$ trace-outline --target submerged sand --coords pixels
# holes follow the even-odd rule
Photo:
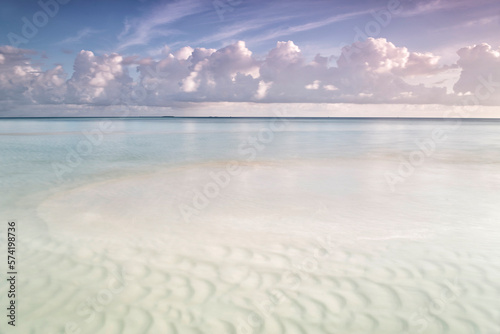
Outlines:
[[[226,162],[217,162],[171,168],[141,175],[112,177],[107,180],[60,189],[38,204],[37,214],[47,225],[47,232],[24,233],[19,328],[22,333],[155,333],[384,333],[478,333],[489,334],[500,333],[500,251],[495,242],[495,222],[478,218],[477,224],[459,223],[468,206],[458,207],[450,215],[445,200],[439,203],[427,202],[425,192],[416,192],[412,198],[396,193],[383,197],[387,189],[383,179],[375,178],[386,166],[360,166],[353,161],[316,161],[312,164],[292,160],[281,163],[265,162],[242,164],[240,173],[202,208],[186,220],[180,208],[184,205],[193,206],[193,195],[212,180],[210,174],[224,171]],[[416,179],[407,181],[405,188],[428,182]],[[358,178],[352,179],[343,174],[347,167]],[[361,198],[359,192],[373,194]]]

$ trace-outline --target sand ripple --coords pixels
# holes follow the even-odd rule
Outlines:
[[[432,219],[432,213],[412,212],[416,216],[401,223],[403,216],[393,212],[392,223],[386,222],[382,203],[367,198],[372,206],[362,209],[372,212],[379,220],[362,214],[358,223],[353,212],[362,211],[346,198],[346,189],[335,190],[329,183],[317,193],[296,199],[289,194],[303,181],[302,188],[309,189],[299,169],[255,163],[246,170],[190,222],[182,222],[176,203],[190,203],[193,188],[209,181],[209,171],[220,171],[220,166],[208,164],[201,167],[171,170],[166,173],[113,180],[60,191],[40,204],[37,213],[48,225],[48,232],[30,236],[23,234],[20,289],[24,298],[20,300],[20,333],[41,334],[71,333],[73,328],[91,334],[126,333],[177,334],[196,333],[219,334],[281,333],[410,334],[414,333],[483,334],[500,334],[500,253],[491,233],[480,230],[457,230],[452,237],[448,229],[436,230],[435,235],[422,228],[419,219]],[[318,167],[318,180],[329,171],[333,166]],[[396,206],[405,207],[407,198],[392,198]],[[324,197],[321,192],[333,198],[314,211]],[[479,245],[469,241],[468,234],[475,234],[473,240],[484,240]],[[282,177],[292,172],[298,174],[296,178]],[[0,295],[5,295],[6,287],[1,285]],[[274,182],[281,187],[267,187]]]
[[[168,240],[159,240],[151,246],[144,240],[103,241],[87,248],[85,237],[68,242],[55,236],[39,236],[29,248],[30,240],[25,240],[24,269],[20,287],[29,300],[21,301],[22,327],[25,333],[64,333],[65,326],[76,326],[86,333],[307,333],[487,333],[498,333],[500,277],[497,254],[470,254],[460,251],[430,258],[426,255],[434,246],[415,246],[394,243],[394,247],[412,248],[412,258],[397,258],[397,253],[385,252],[368,255],[347,245],[334,245],[316,266],[307,269],[301,267],[305,260],[314,258],[315,243],[301,247],[291,244],[282,244],[265,249],[222,245],[216,248],[199,245],[185,252],[153,246],[168,244]],[[135,247],[135,257],[123,258],[112,250]],[[137,254],[148,254],[150,260],[146,265],[137,259]],[[478,267],[476,256],[481,256],[484,262]],[[360,270],[348,271],[353,264]],[[492,266],[484,265],[489,256]]]

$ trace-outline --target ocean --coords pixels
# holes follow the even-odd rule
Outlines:
[[[499,120],[419,119],[210,118],[72,118],[40,119],[0,119],[1,190],[0,209],[3,219],[0,245],[7,245],[7,221],[17,222],[17,328],[20,333],[457,333],[500,333],[500,126]],[[4,279],[0,288],[1,308],[7,307],[8,284]]]

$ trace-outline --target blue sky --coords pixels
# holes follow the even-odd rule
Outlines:
[[[290,78],[304,89],[303,102],[315,102],[309,91],[324,91],[333,97],[316,94],[318,102],[391,103],[456,103],[451,95],[473,93],[475,84],[462,82],[456,87],[462,73],[478,70],[481,76],[481,56],[497,70],[496,53],[500,44],[500,4],[494,0],[467,1],[463,0],[407,0],[337,1],[313,0],[309,1],[191,0],[172,1],[160,0],[38,0],[3,0],[1,9],[0,30],[0,45],[16,47],[19,51],[1,51],[13,63],[31,67],[26,73],[39,73],[29,82],[40,81],[42,71],[49,77],[55,75],[50,71],[56,68],[57,75],[67,81],[59,99],[30,97],[23,102],[34,104],[55,103],[110,104],[98,98],[98,94],[111,96],[106,90],[117,82],[130,88],[147,80],[147,75],[138,68],[148,64],[156,66],[172,54],[188,75],[176,77],[179,86],[184,87],[178,94],[169,91],[167,99],[144,102],[151,105],[169,105],[168,101],[254,101],[258,95],[262,102],[295,102],[298,88],[292,87],[288,95],[279,84],[286,81],[283,76],[276,78],[277,63],[291,62],[285,71],[309,72],[308,67],[318,54],[326,59],[323,72],[329,72],[331,77],[318,76],[303,84],[296,77]],[[397,87],[405,98],[401,101],[374,88],[343,92],[341,85],[333,76],[362,76],[370,79],[387,70],[398,78],[385,75],[377,80],[399,80]],[[364,42],[368,47],[357,46],[368,58],[360,57],[361,65],[374,61],[385,62],[384,68],[367,67],[363,73],[347,71],[348,64],[342,69],[339,63],[343,47]],[[223,74],[214,62],[235,62],[229,75],[234,85],[240,87],[230,96],[210,95],[208,90],[203,91],[204,80],[223,86]],[[96,63],[96,69],[111,61],[111,54],[119,54],[120,72],[126,71],[126,77],[106,74],[107,83],[88,76],[96,71],[78,64]],[[87,77],[90,86],[104,88],[90,93],[97,99],[67,98],[68,91],[86,83],[75,78]],[[196,64],[193,59],[182,59],[174,52],[188,46],[190,50],[213,50],[203,55],[210,64]],[[37,89],[25,87],[1,87],[5,91],[32,91]],[[244,81],[249,89],[255,89],[254,95],[240,93]],[[471,48],[462,61],[456,51],[467,47]],[[289,43],[282,44],[274,54],[278,58],[270,59],[271,51],[278,48],[278,42]],[[442,88],[441,92],[421,90],[419,85],[432,89]],[[404,68],[413,61],[418,61],[420,67]],[[399,63],[396,67],[387,69],[387,63]],[[246,49],[251,53],[251,60],[245,59]],[[256,92],[259,88],[268,92],[265,96]],[[489,49],[473,47],[488,44]],[[274,75],[261,76],[267,70]],[[36,33],[29,29],[29,24],[36,28]],[[239,45],[232,49],[223,49],[232,45]],[[92,52],[80,56],[82,50]],[[478,62],[471,65],[471,56]],[[420,98],[408,99],[418,93]],[[460,62],[470,67],[460,67]],[[222,57],[231,53],[235,56]],[[271,64],[276,67],[270,72]],[[5,78],[9,75],[4,68]]]
[[[248,47],[256,52],[264,54],[275,45],[278,40],[292,40],[308,54],[339,52],[339,45],[351,43],[356,35],[355,27],[363,29],[373,18],[370,12],[387,8],[389,1],[276,1],[268,0],[260,1],[238,0],[203,1],[105,0],[70,0],[67,4],[59,5],[59,11],[36,36],[20,46],[46,53],[51,61],[71,66],[73,58],[64,53],[91,50],[98,53],[122,52],[126,54],[153,55],[166,45],[173,49],[188,45],[195,47],[218,48],[240,39],[245,40]],[[393,15],[390,24],[373,37],[384,37],[396,44],[403,45],[415,51],[440,51],[450,47],[484,42],[494,45],[500,44],[500,6],[494,1],[458,1],[401,1],[401,15]],[[42,9],[36,1],[18,0],[3,0],[0,27],[2,33],[0,44],[10,44],[6,31],[21,34],[22,16],[32,20],[33,15]]]

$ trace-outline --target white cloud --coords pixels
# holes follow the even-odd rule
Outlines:
[[[33,103],[43,103],[47,104],[54,103],[64,103],[67,90],[66,82],[67,78],[67,75],[61,65],[58,65],[54,68],[38,74],[31,83],[27,91],[27,94]]]
[[[319,89],[321,81],[317,80],[314,80],[314,82],[305,86],[306,89],[311,90],[315,90]]]
[[[127,21],[124,29],[118,37],[121,41],[118,47],[119,51],[135,45],[146,45],[155,38],[169,35],[177,31],[165,28],[167,25],[178,21],[188,16],[201,12],[205,9],[203,2],[199,0],[179,0],[156,6],[150,13],[142,17]]]
[[[488,44],[484,43],[478,45],[462,48],[456,52],[460,57],[457,63],[462,70],[459,79],[454,86],[455,93],[469,94],[474,94],[481,104],[500,104],[500,48],[494,49]]]
[[[260,74],[262,79],[273,84],[267,92],[266,101],[271,102],[277,102],[290,101],[299,102],[304,101],[311,102],[315,101],[322,102],[330,100],[332,96],[316,89],[313,89],[316,81],[321,82],[327,85],[333,85],[333,81],[335,77],[334,68],[328,68],[328,63],[327,58],[317,55],[312,62],[307,63],[299,47],[291,41],[285,42],[278,42],[275,48],[271,49],[260,67]]]
[[[400,14],[401,16],[406,17],[416,16],[425,14],[428,15],[438,12],[446,10],[452,10],[457,8],[468,9],[474,8],[479,8],[488,4],[496,3],[496,0],[477,0],[473,2],[469,0],[412,0],[404,3],[403,11]]]
[[[325,90],[332,91],[338,90],[338,88],[336,86],[332,85],[324,85],[323,87]]]
[[[71,77],[59,66],[44,71],[29,59],[35,52],[7,46],[0,46],[0,99],[4,103],[39,104],[75,104],[106,105],[170,106],[180,102],[224,102],[364,103],[461,104],[460,95],[477,94],[478,78],[491,83],[491,87],[481,88],[480,93],[493,95],[491,99],[481,99],[480,104],[500,104],[500,94],[489,92],[490,88],[500,90],[500,51],[486,44],[460,49],[458,66],[463,70],[453,92],[448,94],[444,87],[428,87],[417,83],[411,84],[409,78],[421,76],[432,79],[437,73],[444,74],[451,67],[439,65],[439,58],[433,54],[412,52],[404,47],[398,47],[384,39],[371,39],[361,42],[356,42],[344,48],[344,56],[339,58],[335,67],[329,64],[329,58],[317,55],[311,62],[304,58],[300,48],[292,41],[281,41],[262,58],[256,57],[241,40],[220,49],[195,48],[187,46],[176,50],[165,49],[158,59],[121,56],[117,53],[98,55],[84,49],[77,54]],[[127,70],[134,66],[138,72],[137,80],[133,80]]]
[[[253,56],[251,51],[247,48],[244,42],[240,41],[218,50],[197,48],[193,50],[191,57],[187,59],[187,63],[185,63],[191,71],[187,78],[183,79],[181,86],[183,92],[190,93],[196,92],[196,95],[191,94],[181,97],[185,99],[193,98],[195,100],[204,99],[214,101],[239,101],[251,99],[258,89],[259,64]]]
[[[179,59],[180,60],[187,60],[192,54],[194,50],[194,49],[189,46],[187,46],[177,50],[174,54],[175,58]]]
[[[76,35],[68,37],[56,43],[58,45],[69,44],[81,42],[84,39],[92,35],[101,32],[98,30],[93,29],[88,27],[78,31]]]
[[[266,97],[268,91],[272,84],[272,82],[266,82],[262,80],[258,82],[259,83],[257,91],[255,95],[256,100],[260,100]]]
[[[140,75],[141,83],[146,87],[155,87],[149,91],[147,103],[155,105],[162,105],[173,100],[212,101],[234,101],[249,100],[256,93],[258,86],[259,64],[254,58],[251,51],[247,48],[244,42],[240,41],[217,50],[213,49],[184,47],[172,53],[160,60],[140,64],[138,68]]]
[[[339,60],[339,67],[356,69],[360,69],[367,72],[380,73],[378,74],[390,73],[402,76],[434,74],[445,69],[438,65],[439,57],[429,53],[423,53],[411,52],[405,47],[397,47],[392,43],[383,38],[375,39],[371,37],[366,40],[361,42],[356,42],[351,45],[344,48],[343,55]]]
[[[43,72],[39,66],[32,64],[29,57],[36,53],[30,50],[20,49],[10,46],[0,46],[0,98],[3,102],[22,103],[30,103],[34,102],[45,103],[58,103],[64,100],[65,86],[66,76],[61,66]]]
[[[96,56],[93,52],[82,50],[76,57],[74,65],[74,73],[67,83],[68,95],[66,100],[70,103],[84,103],[107,104],[119,103],[124,95],[126,96],[130,90],[132,80],[128,74],[126,67],[122,63],[124,59],[121,55],[114,53],[110,55]]]
[[[446,103],[446,88],[429,88],[422,85],[410,85],[403,79],[407,76],[435,74],[448,69],[448,67],[441,67],[438,63],[439,58],[429,53],[420,53],[410,52],[406,47],[397,47],[383,38],[376,39],[369,38],[365,41],[353,43],[349,46],[344,47],[342,55],[337,62],[339,80],[335,82],[335,86],[339,88],[339,92],[343,94],[349,102],[354,102],[353,97],[362,93],[364,97],[372,97],[371,102],[382,102],[387,101],[421,103]]]
[[[303,32],[316,29],[322,27],[330,25],[334,23],[340,22],[357,17],[367,14],[371,12],[370,10],[364,10],[355,12],[336,15],[322,20],[318,20],[304,24],[291,26],[292,27],[283,28],[268,32],[259,36],[254,37],[250,41],[254,43],[269,40],[275,40],[280,37],[293,35],[299,32]]]
[[[193,70],[188,77],[182,80],[182,85],[181,87],[182,91],[187,92],[196,92],[200,84],[200,80],[198,78],[197,80],[198,72],[194,71]]]

